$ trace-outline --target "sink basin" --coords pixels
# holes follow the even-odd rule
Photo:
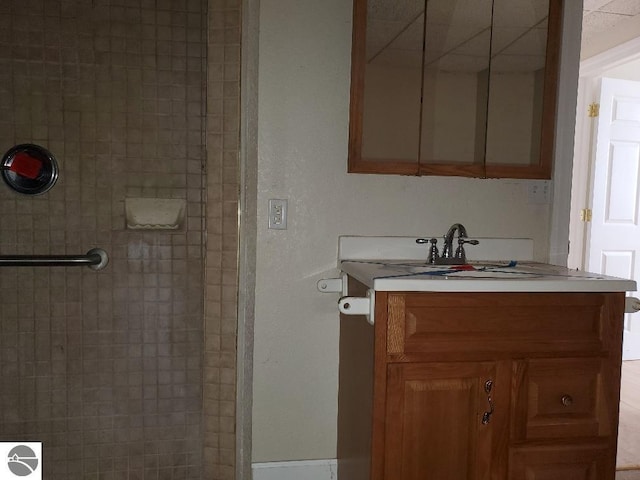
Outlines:
[[[466,270],[470,271],[475,269],[498,268],[513,268],[516,264],[506,261],[502,262],[498,261],[470,261],[463,265],[442,265],[425,263],[424,261],[416,261],[402,262],[398,261],[388,262],[377,262],[373,261],[370,263],[376,263],[384,268],[399,270],[409,272],[445,271],[451,271]],[[521,263],[516,266],[520,267],[524,265],[528,265],[528,263]]]
[[[514,269],[501,271],[502,270],[486,270],[464,271],[456,271],[445,275],[446,277],[465,278],[500,278],[505,279],[528,278],[542,277],[545,276],[541,273],[525,271],[521,269],[512,268]]]
[[[477,262],[471,264],[455,266],[429,265],[413,266],[408,268],[407,273],[419,275],[434,275],[446,277],[465,278],[508,278],[529,277],[542,276],[543,272],[536,272],[514,264],[501,264],[494,262],[489,263],[481,262]]]

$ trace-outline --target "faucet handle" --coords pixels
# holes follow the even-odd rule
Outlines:
[[[458,239],[458,246],[455,253],[455,258],[459,258],[465,261],[466,263],[466,254],[464,248],[464,244],[477,245],[479,244],[479,241],[474,239],[468,239],[460,237]]]
[[[429,254],[427,258],[427,263],[434,264],[436,263],[439,257],[439,252],[437,246],[437,239],[435,238],[431,238],[430,241],[431,245],[429,250]]]
[[[421,244],[425,244],[430,243],[431,245],[429,249],[429,253],[427,259],[427,263],[431,264],[435,264],[439,257],[439,251],[437,247],[437,238],[425,239],[427,238],[420,238],[416,239],[416,243]]]
[[[459,238],[458,240],[458,244],[461,246],[466,243],[472,245],[478,245],[480,242],[477,240],[473,239]]]

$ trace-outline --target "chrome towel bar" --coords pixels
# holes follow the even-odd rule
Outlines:
[[[94,270],[100,270],[106,267],[108,263],[108,255],[103,249],[95,248],[90,250],[84,255],[0,255],[0,267],[21,267],[26,266],[30,267],[41,266],[87,266]]]

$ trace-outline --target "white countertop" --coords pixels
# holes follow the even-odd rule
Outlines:
[[[636,281],[568,269],[564,267],[526,261],[482,263],[473,263],[464,269],[457,266],[439,265],[428,265],[423,261],[389,260],[372,259],[374,260],[346,260],[341,262],[340,267],[342,271],[375,291],[460,292],[601,292],[636,291]]]
[[[427,248],[423,245],[417,245],[414,237],[358,237],[347,236],[339,238],[339,266],[342,271],[375,291],[492,292],[597,292],[636,291],[636,281],[569,269],[563,267],[533,262],[533,242],[529,239],[511,239],[481,238],[479,246],[466,246],[470,265],[461,270],[459,266],[443,265],[430,265],[426,263]]]

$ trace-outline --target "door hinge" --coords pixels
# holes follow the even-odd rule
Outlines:
[[[590,118],[594,118],[599,116],[599,110],[600,106],[599,103],[591,103],[588,107],[588,115]]]
[[[592,210],[588,208],[580,210],[580,220],[584,222],[591,222],[592,220]]]

